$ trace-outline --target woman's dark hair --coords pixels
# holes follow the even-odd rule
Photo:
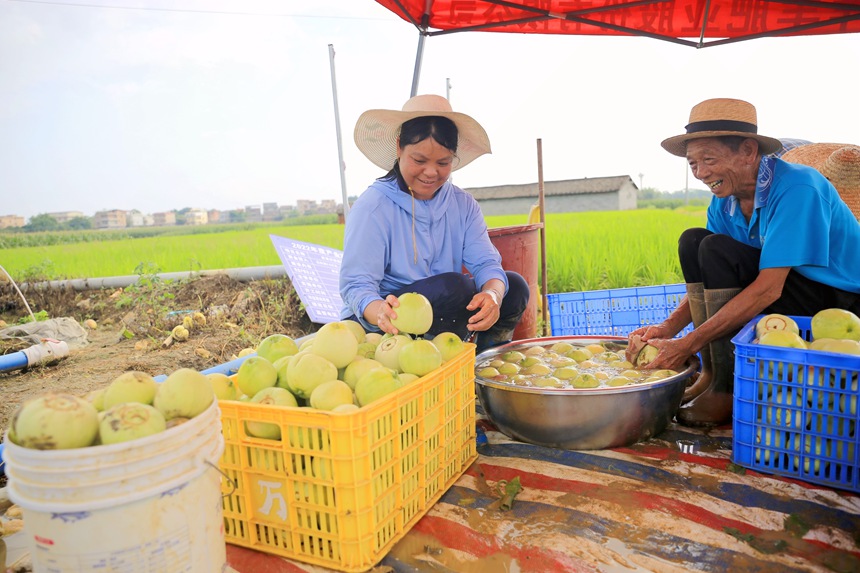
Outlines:
[[[406,121],[401,126],[399,138],[399,146],[402,151],[407,145],[413,145],[431,137],[440,145],[456,154],[458,142],[458,129],[452,120],[441,116],[423,116]],[[398,162],[397,161],[392,169],[380,179],[385,180],[398,179],[403,184]]]

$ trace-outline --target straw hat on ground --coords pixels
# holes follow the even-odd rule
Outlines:
[[[686,128],[686,133],[666,139],[660,145],[675,156],[685,157],[687,142],[691,140],[723,136],[739,136],[755,139],[759,144],[759,149],[763,156],[777,152],[783,147],[779,139],[758,135],[757,130],[757,115],[755,107],[746,101],[726,98],[717,98],[703,101],[692,108]]]
[[[489,139],[485,130],[476,120],[465,114],[452,111],[450,104],[446,98],[436,95],[418,95],[409,99],[400,111],[396,110],[373,109],[362,113],[357,121],[354,132],[354,140],[360,151],[374,164],[387,171],[393,167],[397,157],[397,143],[402,123],[418,117],[435,116],[445,117],[453,121],[458,130],[458,145],[453,170],[460,169],[482,155],[491,152]]]
[[[832,143],[815,143],[798,147],[787,152],[782,156],[782,160],[812,166],[822,173],[834,186],[843,200],[849,207],[856,217],[860,220],[860,146],[848,144]]]

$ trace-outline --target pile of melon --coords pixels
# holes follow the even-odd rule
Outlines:
[[[399,318],[394,322],[400,332],[395,335],[366,332],[356,321],[339,321],[326,324],[299,346],[290,336],[276,333],[264,339],[253,354],[244,359],[234,377],[219,373],[204,374],[191,369],[179,369],[160,384],[147,374],[134,371],[123,373],[105,388],[81,397],[60,393],[49,393],[22,403],[14,414],[9,431],[9,440],[24,447],[40,449],[65,449],[124,442],[158,433],[200,414],[216,400],[234,400],[289,407],[303,407],[342,413],[353,411],[372,403],[432,372],[467,349],[469,344],[448,331],[431,338],[424,336],[432,323],[432,309],[428,300],[418,293],[406,293],[400,297]],[[280,440],[280,429],[274,424],[247,420],[246,429],[251,436]]]
[[[756,324],[754,343],[765,345],[804,349],[842,354],[860,355],[860,317],[848,310],[835,308],[820,310],[810,319],[810,333],[811,339],[808,343],[800,334],[799,325],[790,316],[774,313],[763,316]]]
[[[406,293],[400,297],[400,321],[395,323],[400,332],[396,335],[367,332],[357,321],[345,320],[326,324],[299,346],[292,338],[282,334],[271,335],[261,342],[254,354],[244,359],[234,377],[221,376],[215,391],[219,400],[237,400],[270,405],[310,408],[346,414],[375,402],[430,373],[463,352],[468,345],[453,333],[445,332],[432,337],[425,336],[432,322],[432,311],[426,298],[416,293]],[[272,423],[247,421],[245,430],[252,436],[270,439],[280,439],[280,428]],[[422,309],[419,320],[414,319],[415,313],[403,312],[408,305]]]
[[[651,370],[637,367],[626,359],[624,349],[618,348],[615,342],[580,344],[564,341],[515,347],[492,354],[477,365],[477,375],[484,379],[526,387],[574,389],[626,386],[662,380],[675,375],[677,371],[667,369]]]
[[[143,372],[129,371],[120,375],[106,387],[81,397],[59,392],[49,392],[23,402],[15,411],[8,432],[8,440],[22,447],[45,450],[68,449],[121,443],[153,435],[190,420],[207,410],[216,398],[212,384],[207,376],[193,369],[184,368],[173,372],[161,383],[156,382],[153,377]]]

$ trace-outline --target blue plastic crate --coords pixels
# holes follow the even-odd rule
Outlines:
[[[860,492],[860,414],[858,410],[858,378],[860,374],[860,356],[754,344],[756,317],[732,339],[735,346],[734,409],[733,414],[733,460],[736,464],[762,472],[797,478],[808,482]],[[811,317],[794,317],[803,338],[809,341]]]
[[[662,322],[679,304],[686,294],[686,285],[682,283],[665,285],[564,293],[547,294],[551,331],[553,336],[588,335],[602,335],[625,336],[639,327]],[[693,327],[691,322],[678,336],[689,333]]]

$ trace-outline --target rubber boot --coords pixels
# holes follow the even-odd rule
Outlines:
[[[731,340],[735,333],[710,342],[711,380],[709,386],[693,400],[679,408],[677,415],[678,422],[684,425],[698,427],[716,426],[730,421],[732,417],[734,374],[734,346]],[[712,316],[743,289],[732,288],[728,289],[704,289],[705,306],[708,318]]]
[[[700,350],[701,362],[701,370],[696,378],[690,386],[686,388],[681,403],[684,404],[689,402],[703,392],[711,383],[712,371],[710,348],[709,344]],[[687,298],[692,317],[694,328],[697,328],[707,320],[707,314],[704,299],[704,290],[703,283],[690,283],[686,284]]]

